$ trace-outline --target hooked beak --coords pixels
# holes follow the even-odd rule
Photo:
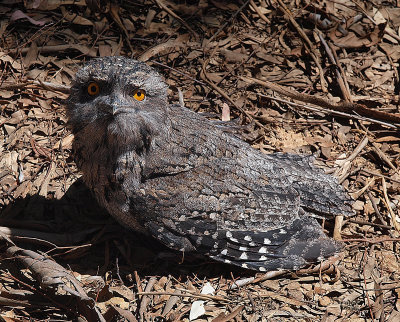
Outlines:
[[[105,107],[108,111],[110,113],[114,116],[120,113],[127,112],[128,109],[130,105],[129,103],[123,95],[122,93],[113,93],[109,95],[106,99],[105,103]]]
[[[121,110],[120,105],[114,104],[112,106],[112,114],[115,115],[122,112],[122,108]]]

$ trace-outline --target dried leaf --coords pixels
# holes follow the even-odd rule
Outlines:
[[[44,20],[37,21],[27,15],[20,10],[16,10],[11,16],[10,18],[10,22],[13,22],[22,19],[27,19],[31,24],[41,26],[43,26],[48,22]]]

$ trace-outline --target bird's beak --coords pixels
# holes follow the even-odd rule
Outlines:
[[[119,105],[113,104],[112,107],[112,114],[115,115],[117,114],[119,109]]]
[[[113,115],[115,115],[125,109],[123,107],[127,105],[126,99],[124,98],[122,94],[118,93],[115,94],[110,96],[107,102]]]

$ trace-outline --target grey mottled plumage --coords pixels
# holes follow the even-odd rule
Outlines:
[[[123,57],[104,57],[90,62],[77,73],[67,107],[70,127],[75,136],[73,145],[77,164],[87,185],[94,193],[98,201],[121,223],[131,228],[151,235],[172,249],[198,252],[220,261],[262,271],[280,269],[296,269],[310,262],[316,262],[337,252],[341,246],[324,234],[319,224],[312,216],[350,215],[352,211],[350,206],[351,200],[334,178],[325,174],[314,166],[310,157],[288,154],[263,154],[202,116],[180,106],[168,104],[165,83],[155,70],[143,63]]]

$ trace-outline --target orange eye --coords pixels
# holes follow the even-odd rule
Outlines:
[[[94,96],[98,95],[100,91],[100,87],[99,87],[98,83],[94,82],[90,82],[87,88],[87,91],[90,96]]]
[[[140,101],[144,100],[146,96],[146,92],[144,90],[140,89],[136,89],[133,94],[133,96],[136,100]]]

